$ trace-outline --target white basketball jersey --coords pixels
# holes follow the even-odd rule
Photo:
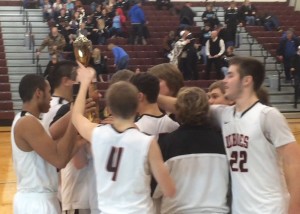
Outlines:
[[[90,208],[89,203],[89,196],[90,192],[88,180],[89,180],[89,170],[94,170],[88,166],[88,165],[81,169],[76,169],[74,165],[72,160],[71,160],[64,169],[61,170],[61,189],[62,209],[63,211],[75,209],[88,209]]]
[[[56,170],[56,168],[41,157],[34,151],[29,152],[25,152],[19,149],[15,142],[14,133],[14,127],[17,122],[21,117],[21,113],[18,113],[15,117],[12,126],[11,136],[12,148],[13,161],[16,174],[17,178],[17,188],[18,192],[27,193],[50,193],[57,192],[58,184],[58,176]],[[32,115],[27,112],[24,116],[32,117],[36,118]]]
[[[150,135],[154,135],[157,138],[159,134],[164,133],[169,133],[175,131],[179,126],[179,124],[171,119],[168,115],[164,114],[163,114],[160,116],[156,116],[144,114],[144,115],[141,116],[136,123],[135,123],[140,131]]]
[[[148,156],[149,148],[153,137],[143,134],[134,128],[128,129],[123,132],[119,132],[110,125],[104,125],[94,129],[92,136],[92,150],[97,186],[98,202],[99,208],[103,214],[122,214],[126,213],[137,214],[149,214],[153,213],[153,203],[150,194],[150,181],[151,177]]]
[[[47,131],[48,131],[49,128],[51,123],[53,120],[57,112],[60,108],[63,105],[68,103],[68,101],[60,97],[52,96],[52,98],[50,102],[50,108],[48,112],[43,114],[42,115],[42,122]]]
[[[280,161],[277,155],[276,147],[295,141],[293,136],[286,128],[287,124],[283,119],[276,117],[281,114],[273,108],[265,106],[260,103],[256,103],[243,113],[235,112],[235,106],[214,108],[216,114],[219,114],[219,121],[221,124],[225,146],[231,170],[233,200],[232,209],[232,214],[286,214],[289,201],[289,196],[286,185]],[[273,111],[277,114],[272,115],[274,122],[279,120],[281,124],[275,124],[277,127],[281,125],[283,133],[279,132],[272,134],[272,141],[267,139],[264,128],[272,129],[271,125],[267,127],[262,127],[261,120],[269,111]]]

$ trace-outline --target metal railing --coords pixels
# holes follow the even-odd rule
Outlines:
[[[283,65],[282,63],[276,60],[275,66],[276,72],[277,70],[278,80],[278,91],[281,91],[281,80],[280,82],[281,78],[281,75],[283,71],[284,70]]]
[[[36,55],[36,73],[37,75],[41,75],[42,76],[43,75],[42,68],[41,64],[39,63],[40,57],[39,55]],[[38,50],[36,48],[35,54]]]
[[[252,56],[253,48],[254,42],[255,44],[255,40],[248,32],[247,36],[247,40],[249,44],[250,56]]]

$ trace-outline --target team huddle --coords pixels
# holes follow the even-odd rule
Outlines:
[[[46,80],[42,77],[34,74],[25,75],[20,82],[19,91],[23,104],[22,111],[16,115],[13,122],[11,136],[14,165],[17,177],[17,192],[14,199],[14,213],[36,213],[55,214],[59,213],[148,214],[213,214],[217,213],[250,214],[300,214],[300,149],[283,116],[277,109],[264,105],[257,96],[265,77],[265,70],[262,63],[252,58],[236,57],[231,59],[228,73],[221,83],[225,98],[223,105],[213,105],[214,91],[209,89],[209,100],[205,91],[197,87],[182,87],[178,84],[169,85],[166,90],[161,72],[167,66],[173,76],[179,75],[171,64],[155,66],[145,73],[132,74],[127,71],[118,71],[105,94],[106,116],[98,123],[93,122],[86,117],[95,111],[95,100],[85,98],[95,75],[95,71],[78,63],[63,61],[57,64]],[[80,83],[79,93],[73,96],[73,83]]]

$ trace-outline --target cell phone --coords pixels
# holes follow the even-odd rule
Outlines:
[[[77,96],[80,88],[80,83],[74,83],[72,87],[72,93],[73,101],[75,102]]]

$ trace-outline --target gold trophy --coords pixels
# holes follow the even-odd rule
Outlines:
[[[92,45],[91,41],[86,38],[85,36],[80,33],[79,34],[79,35],[73,43],[74,52],[76,60],[78,61],[86,67],[89,65],[90,59],[92,52]],[[96,76],[93,82],[91,82],[88,92],[88,97],[93,99],[96,103],[96,108],[95,112],[92,112],[88,113],[87,118],[91,121],[97,123],[99,122],[99,98],[98,94]]]

